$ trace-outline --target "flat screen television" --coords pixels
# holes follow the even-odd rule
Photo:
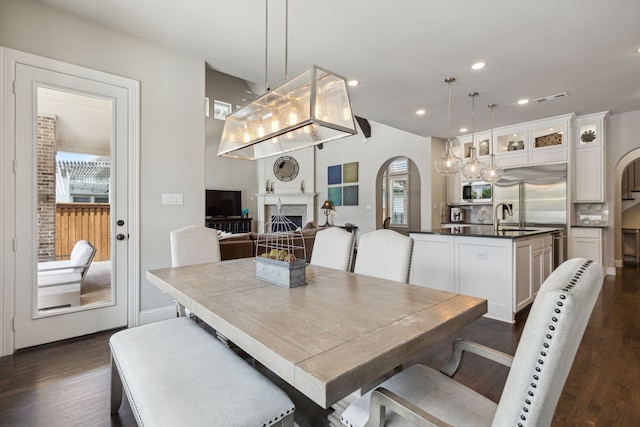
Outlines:
[[[206,209],[205,213],[206,217],[214,218],[219,217],[231,217],[235,216],[240,217],[242,212],[241,201],[241,191],[227,190],[206,190]]]

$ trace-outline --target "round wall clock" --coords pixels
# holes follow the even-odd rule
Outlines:
[[[297,161],[293,157],[287,156],[282,156],[276,160],[274,164],[273,169],[275,175],[280,181],[287,182],[292,181],[298,174],[299,170],[299,166]]]

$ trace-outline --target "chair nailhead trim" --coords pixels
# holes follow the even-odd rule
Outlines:
[[[562,300],[566,300],[568,293],[577,285],[584,274],[592,263],[592,261],[588,260],[582,265],[569,281],[562,289],[563,293],[559,294],[559,299],[556,303],[557,307],[553,310],[558,316],[552,316],[550,321],[554,323],[559,323],[559,317],[562,311],[559,307],[563,307],[564,304]],[[544,360],[547,355],[546,349],[549,349],[553,335],[548,333],[545,336],[546,340],[542,344],[544,349],[540,351],[541,358],[538,359],[538,366],[534,368],[537,373],[541,373],[542,371],[541,366],[544,365]],[[525,427],[527,419],[525,415],[529,412],[529,408],[533,404],[532,399],[525,398],[524,402],[525,404],[520,415],[520,419],[525,422],[518,422],[518,427]],[[540,376],[535,373],[531,375],[533,380],[530,384],[530,388],[527,392],[527,395],[533,398],[535,394],[533,390],[537,388],[540,381]],[[550,324],[547,328],[551,331],[555,331],[555,326]]]

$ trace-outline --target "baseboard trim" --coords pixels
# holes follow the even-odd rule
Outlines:
[[[616,268],[614,267],[606,267],[606,275],[610,275],[615,276],[616,274]]]
[[[175,305],[167,306],[149,310],[146,310],[140,313],[140,325],[142,325],[156,322],[158,321],[170,319],[176,317],[176,309]]]

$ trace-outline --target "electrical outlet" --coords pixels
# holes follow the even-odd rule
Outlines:
[[[488,256],[487,252],[479,252],[477,253],[476,254],[476,259],[485,260],[489,257]]]

